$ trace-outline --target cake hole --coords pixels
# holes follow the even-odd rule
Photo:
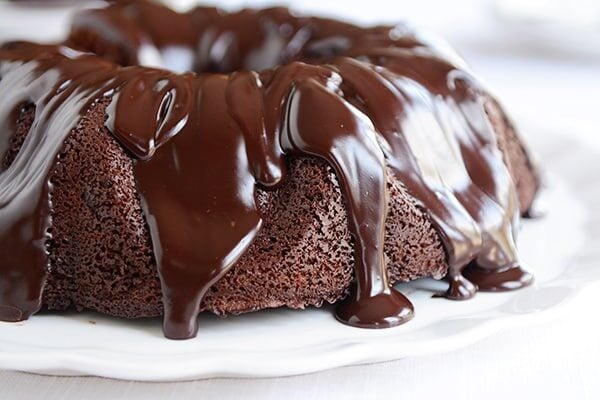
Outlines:
[[[130,16],[132,29],[142,39],[140,44],[133,46],[128,33],[115,32],[112,38],[107,38],[93,26],[80,25],[72,33],[67,43],[79,50],[91,52],[105,59],[124,66],[137,65],[166,69],[178,73],[188,72],[205,73],[231,73],[237,71],[263,71],[272,69],[280,65],[296,61],[312,64],[322,64],[335,57],[346,53],[353,43],[349,33],[354,31],[350,27],[347,32],[342,26],[343,33],[334,33],[323,37],[311,23],[301,22],[295,17],[286,15],[282,17],[276,10],[264,15],[246,11],[222,15],[220,20],[209,27],[201,25],[203,11],[199,10],[190,14],[170,14],[166,21],[143,21]],[[168,36],[172,29],[179,26],[186,26],[192,30],[182,37],[180,32],[173,33],[173,37]],[[101,14],[103,10],[92,11]]]

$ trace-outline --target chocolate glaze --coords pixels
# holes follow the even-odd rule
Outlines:
[[[349,325],[373,328],[396,326],[413,316],[412,303],[389,285],[383,251],[388,199],[386,190],[388,167],[432,218],[448,254],[450,288],[446,296],[453,299],[468,299],[478,290],[509,290],[531,284],[532,276],[521,268],[513,237],[519,216],[514,186],[483,108],[490,97],[456,57],[444,47],[430,43],[402,26],[362,28],[331,20],[295,17],[285,9],[249,10],[228,14],[213,8],[199,8],[182,15],[148,2],[120,2],[105,9],[83,12],[75,20],[69,44],[100,56],[79,53],[68,47],[17,43],[5,45],[0,51],[0,157],[6,152],[15,108],[24,103],[36,104],[36,119],[14,163],[0,173],[0,320],[22,320],[38,310],[49,264],[44,242],[51,236],[51,174],[64,139],[96,100],[110,98],[106,126],[134,158],[134,176],[150,231],[163,294],[165,336],[178,339],[193,337],[197,331],[197,316],[204,293],[230,269],[253,241],[263,222],[255,201],[256,184],[271,189],[286,179],[286,155],[318,157],[329,163],[339,179],[355,244],[354,253],[356,280],[350,296],[339,305],[335,317]],[[149,61],[157,61],[180,70],[195,70],[178,75],[164,70],[135,66]]]

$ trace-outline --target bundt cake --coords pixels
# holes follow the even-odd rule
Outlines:
[[[281,306],[300,308],[338,302],[336,318],[352,326],[375,328],[396,326],[413,316],[412,303],[390,284],[428,276],[449,281],[448,299],[468,299],[478,290],[495,291],[516,289],[532,283],[532,276],[521,263],[514,243],[519,217],[530,208],[539,183],[526,149],[499,104],[449,48],[403,25],[364,28],[329,19],[296,16],[283,7],[230,13],[204,6],[181,14],[149,1],[121,1],[75,15],[69,39],[55,46],[16,41],[2,45],[0,55],[0,320],[20,322],[39,310],[89,309],[112,315],[132,318],[164,315],[164,334],[170,338],[191,338],[197,333],[197,314],[204,309],[222,316]]]

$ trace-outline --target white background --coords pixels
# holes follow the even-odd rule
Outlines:
[[[259,399],[381,398],[385,396],[408,399],[437,397],[502,399],[537,398],[600,399],[600,287],[587,290],[572,306],[567,314],[554,322],[506,331],[467,348],[449,353],[366,366],[351,367],[291,378],[252,380],[218,379],[184,383],[162,384],[123,382],[94,378],[45,377],[0,370],[0,399],[64,399],[68,398],[107,399],[159,398],[164,399],[230,398]],[[537,119],[553,129],[578,138],[589,146],[600,149],[600,29],[556,24],[549,28],[536,22],[507,22],[494,13],[490,2],[474,0],[368,1],[313,1],[289,2],[299,10],[339,16],[365,23],[386,22],[406,19],[443,34],[494,89],[517,121]],[[0,39],[23,37],[52,40],[66,28],[65,13],[46,10],[34,12],[0,3]],[[242,4],[262,5],[274,3],[261,1],[220,1],[220,5],[234,8]]]

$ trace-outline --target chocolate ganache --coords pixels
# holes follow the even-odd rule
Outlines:
[[[58,155],[64,141],[93,103],[108,101],[106,127],[134,159],[134,178],[149,229],[162,290],[165,336],[176,339],[195,337],[201,301],[211,286],[232,268],[259,232],[264,219],[256,204],[256,188],[275,189],[286,180],[286,159],[291,156],[315,157],[326,161],[334,169],[344,198],[354,245],[355,282],[349,296],[338,305],[336,318],[352,326],[378,328],[397,326],[413,317],[412,303],[389,284],[384,251],[388,172],[395,175],[429,215],[445,247],[448,263],[448,299],[470,299],[478,289],[492,291],[516,289],[531,283],[532,277],[521,265],[514,241],[520,213],[516,191],[485,109],[494,100],[453,53],[403,26],[363,28],[332,20],[294,16],[285,9],[245,10],[231,14],[212,8],[199,8],[180,14],[152,3],[125,1],[77,15],[71,36],[64,45],[44,45],[22,42],[6,43],[0,50],[0,157],[7,153],[17,111],[26,104],[35,104],[35,120],[13,163],[0,173],[0,320],[20,322],[39,310],[49,265],[46,242],[52,235],[50,173],[61,160]],[[144,66],[150,64],[182,72]]]

